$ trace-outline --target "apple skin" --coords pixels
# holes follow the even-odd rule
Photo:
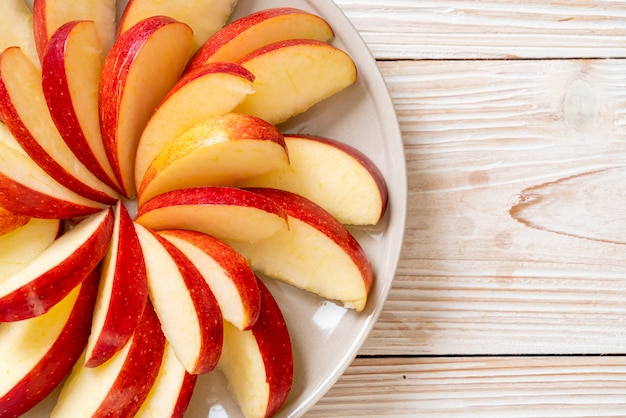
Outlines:
[[[232,248],[223,242],[207,234],[193,231],[179,230],[166,230],[158,233],[179,248],[199,270],[211,288],[220,306],[224,319],[242,330],[249,329],[257,320],[260,310],[260,295],[257,283],[257,278],[245,259]]]
[[[286,400],[292,387],[294,370],[292,346],[288,329],[281,311],[273,296],[262,281],[258,279],[258,285],[261,297],[261,311],[258,319],[250,330],[242,331],[227,323],[225,325],[225,335],[224,352],[217,367],[225,374],[229,384],[229,389],[233,394],[246,417],[251,418],[271,417],[280,409]],[[241,359],[250,352],[254,353],[252,358]],[[255,390],[267,391],[266,394],[256,393]],[[245,366],[246,362],[253,362],[252,367]],[[255,374],[255,370],[263,370],[259,374]]]
[[[148,395],[157,377],[163,356],[166,341],[151,303],[148,301],[132,339],[128,341],[124,348],[109,361],[96,368],[86,368],[81,361],[77,362],[61,390],[54,408],[50,416],[56,418],[87,416],[98,418],[111,417],[130,418],[134,416]]]
[[[354,84],[357,79],[357,68],[351,57],[344,51],[328,43],[309,39],[293,39],[272,43],[262,47],[241,58],[238,63],[252,72],[255,76],[253,87],[256,93],[247,97],[234,111],[259,117],[273,124],[277,125],[307,110],[316,104]]]
[[[121,35],[111,49],[103,65],[99,93],[100,122],[105,149],[117,180],[127,197],[135,196],[134,171],[134,162],[137,146],[143,130],[158,104],[179,79],[191,53],[192,38],[193,34],[189,26],[165,16],[153,16],[142,21]]]
[[[104,256],[112,233],[113,225],[113,215],[112,210],[108,209],[90,219],[82,221],[85,225],[79,225],[59,238],[49,247],[26,267],[0,283],[0,322],[6,322],[17,321],[34,317],[43,314],[48,311],[82,281],[98,264]],[[59,260],[60,256],[51,254],[64,253],[68,251],[67,247],[73,251],[67,258]],[[88,228],[89,233],[87,237],[76,235],[83,227]],[[73,239],[81,239],[77,244],[71,243]],[[46,266],[44,270],[39,265]]]
[[[248,70],[235,63],[211,63],[184,75],[172,88],[163,99],[148,122],[140,138],[135,159],[135,181],[137,185],[141,184],[147,168],[155,157],[165,146],[194,125],[216,115],[228,113],[248,95],[253,93],[252,84],[254,77]]]
[[[0,206],[0,236],[7,234],[25,225],[30,221],[30,217],[24,215],[16,214],[9,211]]]
[[[244,56],[259,48],[271,43],[291,39],[314,39],[324,42],[330,41],[334,36],[333,30],[325,20],[311,13],[296,8],[284,7],[275,7],[261,10],[238,19],[228,24],[206,41],[194,55],[188,64],[187,72],[210,62],[230,61],[236,62]]]
[[[142,251],[136,232],[133,221],[124,205],[118,202],[115,211],[115,222],[113,230],[113,238],[102,264],[100,285],[92,325],[92,330],[86,351],[85,362],[85,367],[97,367],[106,361],[122,348],[132,336],[139,322],[146,303],[148,293],[146,269]]]
[[[284,210],[275,202],[256,193],[234,187],[199,187],[176,190],[162,194],[152,199],[139,208],[135,221],[153,230],[176,229],[193,230],[206,233],[220,239],[226,238],[237,241],[255,242],[264,239],[280,230],[288,230],[287,216]]]
[[[228,113],[208,118],[192,127],[166,145],[160,153],[155,156],[144,175],[138,191],[139,207],[152,197],[172,190],[205,186],[230,186],[240,180],[258,175],[273,169],[288,167],[289,159],[283,135],[275,126],[257,117],[235,113]]]
[[[0,54],[0,116],[24,151],[51,177],[68,188],[81,195],[95,201],[106,204],[114,204],[118,197],[117,193],[104,184],[84,166],[66,145],[53,122],[41,86],[41,73],[18,47],[10,47]]]
[[[65,142],[80,161],[98,178],[119,193],[123,193],[114,178],[113,172],[106,157],[99,126],[98,101],[98,89],[102,63],[100,51],[102,48],[97,35],[94,21],[71,21],[61,26],[52,36],[42,60],[42,88],[52,118]],[[75,57],[80,54],[81,71],[70,67],[77,64]],[[102,156],[97,159],[96,152]]]
[[[60,334],[46,352],[20,380],[10,390],[0,395],[0,416],[7,418],[16,418],[35,406],[51,393],[64,379],[78,360],[86,344],[89,333],[92,311],[96,300],[99,274],[94,269],[80,285],[80,289],[75,289],[78,294]],[[28,320],[4,324],[1,327],[24,327],[28,321],[39,321],[41,317]],[[56,312],[49,312],[51,316]],[[43,341],[37,342],[44,345]]]
[[[290,167],[274,170],[259,176],[239,182],[236,186],[274,188],[293,192],[305,197],[326,209],[343,224],[358,225],[373,225],[379,222],[386,211],[388,204],[388,189],[383,175],[371,159],[359,150],[350,145],[332,138],[302,134],[283,134],[290,157]],[[343,181],[336,181],[339,177]],[[336,196],[342,196],[341,200]]]
[[[326,298],[343,302],[344,306],[360,312],[364,309],[374,280],[373,268],[360,244],[342,224],[323,208],[304,197],[287,191],[269,188],[251,188],[246,190],[259,194],[272,200],[283,208],[289,217],[290,230],[272,236],[255,246],[247,243],[226,241],[247,259],[253,269],[269,276],[288,283]]]

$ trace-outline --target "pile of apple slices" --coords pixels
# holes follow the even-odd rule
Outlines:
[[[291,341],[281,310],[259,275],[275,278],[362,312],[375,275],[363,249],[344,225],[376,225],[387,210],[387,191],[383,176],[367,156],[339,140],[281,131],[280,124],[355,83],[357,68],[348,54],[332,44],[333,30],[323,18],[295,8],[265,9],[228,23],[237,1],[178,1],[130,0],[117,24],[115,0],[35,0],[32,10],[21,0],[3,0],[0,4],[0,360],[0,417],[17,417],[36,405],[62,384],[52,417],[148,416],[181,417],[186,411],[198,376],[220,368],[245,417],[273,416],[286,401],[294,378]]]

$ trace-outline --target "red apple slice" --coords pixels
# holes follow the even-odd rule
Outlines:
[[[208,285],[196,268],[179,250],[166,240],[136,223],[137,232],[146,261],[149,295],[162,325],[163,331],[182,365],[190,374],[204,374],[214,369],[221,353],[223,341],[223,333],[222,316],[217,302]]]
[[[71,21],[80,20],[94,21],[96,25],[98,36],[102,43],[102,59],[106,54],[114,41],[116,33],[116,0],[82,0],[78,2],[74,0],[33,0],[33,26],[36,45],[39,57],[43,58],[49,41],[56,30],[64,24]]]
[[[241,189],[228,187],[202,187],[198,188],[182,189],[165,193],[154,198],[140,208],[135,221],[155,231],[171,229],[193,230],[206,233],[220,239],[228,239],[238,241],[258,242],[278,232],[288,230],[287,217],[283,209],[272,200],[255,193]]]
[[[193,57],[188,67],[188,71],[210,62],[237,62],[246,55],[264,46],[275,42],[293,39],[312,39],[324,42],[330,41],[334,36],[333,30],[323,18],[300,9],[287,7],[279,7],[264,9],[247,15],[228,24],[206,41]]]
[[[188,407],[197,380],[197,376],[187,372],[178,359],[168,341],[166,341],[165,349],[159,373],[148,396],[135,416],[135,418],[151,418],[159,416],[174,418],[182,418]]]
[[[0,239],[5,235],[23,226],[30,221],[30,217],[24,215],[16,214],[5,209],[0,206]]]
[[[4,51],[7,47],[16,46],[21,48],[33,63],[39,66],[39,57],[36,49],[33,28],[33,13],[26,4],[24,0],[3,0],[0,4],[0,27],[2,30],[0,33],[0,51]]]
[[[105,206],[92,201],[68,189],[57,182],[46,173],[29,157],[22,152],[17,151],[13,148],[0,143],[0,205],[10,211],[32,217],[41,218],[64,219],[96,213]],[[0,125],[0,129],[5,125]]]
[[[84,220],[59,238],[24,268],[0,283],[0,322],[21,320],[44,314],[63,298],[94,269],[104,256],[111,236],[113,225],[113,214],[111,209],[103,211]]]
[[[180,77],[190,55],[192,43],[192,32],[189,26],[164,16],[155,16],[144,20],[121,35],[114,44],[105,61],[101,77],[99,104],[101,129],[105,148],[118,182],[128,197],[135,195],[134,174],[134,161],[137,147],[141,134],[154,110]]]
[[[194,42],[193,51],[197,50],[206,40],[223,27],[238,1],[236,0],[182,0],[178,1],[144,0],[129,0],[123,12],[118,28],[118,33],[121,34],[145,18],[158,15],[169,16],[191,27],[194,33]]]
[[[79,358],[87,341],[92,312],[97,292],[98,275],[94,271],[46,314],[31,319],[0,324],[0,368],[3,372],[3,376],[0,380],[0,417],[18,417],[43,400],[61,383]]]
[[[170,142],[197,123],[214,116],[230,112],[236,106],[249,94],[253,92],[252,87],[253,75],[241,66],[233,63],[214,63],[200,68],[182,77],[170,91],[163,100],[149,120],[141,136],[138,146],[135,162],[135,184],[140,185],[146,170],[156,155]]]
[[[292,347],[288,330],[281,311],[273,296],[263,283],[259,280],[259,288],[261,296],[261,310],[258,320],[250,330],[243,331],[225,322],[224,351],[217,366],[227,378],[229,389],[237,401],[245,417],[250,418],[261,418],[273,416],[283,405],[291,389],[293,378],[293,360]]]
[[[244,258],[225,243],[209,235],[193,231],[177,230],[160,231],[159,234],[176,246],[197,268],[209,285],[218,302],[224,319],[240,329],[248,329],[256,322],[260,309],[260,296],[256,276]]]
[[[29,218],[28,222],[22,226],[0,236],[0,282],[2,282],[26,266],[54,242],[60,231],[61,225],[61,221],[54,219],[45,219]]]
[[[264,120],[248,115],[229,113],[209,118],[197,124],[169,143],[163,149],[152,161],[148,167],[138,191],[138,202],[140,206],[153,197],[172,190],[194,187],[209,186],[229,186],[241,180],[275,169],[283,169],[288,167],[289,159],[283,137],[279,130]]]
[[[0,113],[6,125],[24,150],[43,170],[60,183],[72,190],[92,200],[108,204],[114,203],[118,196],[112,189],[107,186],[82,164],[72,152],[59,133],[52,119],[42,90],[41,73],[18,47],[13,47],[4,51],[0,56]]]
[[[239,63],[255,75],[253,86],[255,94],[249,96],[233,111],[258,116],[273,124],[279,124],[294,116],[307,110],[315,104],[337,93],[354,83],[357,77],[356,67],[350,56],[343,51],[329,44],[320,41],[297,39],[273,43],[258,49],[241,59]]]
[[[86,367],[95,367],[105,362],[124,346],[131,337],[140,319],[145,306],[148,292],[146,270],[143,255],[133,222],[126,208],[119,201],[115,210],[115,219],[112,238],[101,268],[101,276],[97,301],[93,316],[92,329],[86,350],[85,363]]]
[[[133,417],[147,397],[158,375],[165,348],[165,340],[157,317],[151,304],[147,303],[140,322],[132,338],[109,361],[95,368],[83,367],[83,360],[76,364],[61,390],[56,404],[51,414],[51,418],[81,417]]]
[[[284,136],[291,164],[286,168],[272,170],[264,174],[238,183],[242,187],[268,187],[290,191],[308,198],[328,211],[343,224],[360,225],[375,225],[380,219],[386,210],[388,199],[388,191],[383,175],[371,159],[354,147],[333,139],[306,135],[286,135]]]
[[[101,180],[115,190],[120,191],[103,145],[99,122],[98,97],[99,84],[102,67],[102,47],[98,37],[96,25],[93,21],[71,21],[61,26],[52,36],[42,62],[42,82],[43,92],[52,118],[60,134],[67,145],[84,165]]]
[[[347,307],[360,312],[364,309],[374,278],[372,267],[360,245],[347,229],[326,211],[306,198],[290,192],[266,188],[249,189],[270,199],[281,206],[288,215],[289,229],[278,233],[260,243],[252,245],[248,243],[230,242],[234,248],[246,257],[252,268],[264,274],[326,298],[340,301]]]

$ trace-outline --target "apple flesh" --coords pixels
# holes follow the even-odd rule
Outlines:
[[[148,294],[146,269],[141,248],[132,219],[124,206],[119,201],[115,209],[115,219],[113,227],[112,239],[102,264],[98,296],[92,322],[91,332],[86,351],[85,360],[85,367],[95,367],[101,365],[121,349],[132,336],[138,324],[145,306]]]
[[[135,221],[155,231],[174,229],[192,230],[208,234],[217,238],[238,241],[257,242],[265,239],[281,231],[288,231],[287,215],[284,210],[272,200],[253,192],[237,188],[227,187],[200,187],[176,190],[159,195],[140,207]]]
[[[148,167],[156,155],[168,144],[194,125],[214,116],[228,113],[248,95],[253,93],[252,84],[254,77],[248,70],[234,63],[214,63],[200,68],[183,76],[171,89],[151,117],[142,133],[137,149],[135,161],[135,178],[136,184],[140,185]]]
[[[28,222],[22,226],[15,229],[10,232],[0,236],[0,283],[13,275],[26,266],[52,244],[59,234],[61,226],[61,221],[56,219],[45,219],[29,218]]]
[[[210,118],[192,127],[167,145],[153,160],[147,169],[138,192],[140,206],[154,196],[177,189],[206,186],[230,186],[240,180],[264,173],[273,169],[283,169],[288,167],[289,159],[284,139],[279,130],[264,120],[252,116],[234,113],[230,113]]]
[[[225,243],[209,235],[200,232],[180,230],[159,231],[159,234],[180,249],[184,254],[198,269],[208,284],[216,298],[224,319],[240,329],[249,329],[257,320],[260,309],[260,296],[256,276],[244,258]]]
[[[80,417],[133,417],[147,397],[158,375],[165,348],[165,340],[157,317],[151,304],[147,303],[138,326],[132,338],[109,361],[95,368],[83,367],[84,361],[77,362],[63,386],[51,414],[51,418]]]
[[[135,416],[135,418],[151,418],[159,416],[174,418],[182,418],[189,405],[198,376],[188,373],[177,358],[170,344],[167,340],[159,372],[152,388],[148,396]]]
[[[28,156],[12,147],[0,143],[0,205],[11,212],[35,218],[54,219],[64,219],[92,214],[104,209],[104,205],[90,200],[78,194],[58,183],[45,172]],[[1,123],[0,130],[5,126]]]
[[[319,102],[337,93],[356,82],[357,72],[355,64],[349,55],[340,49],[324,42],[304,39],[297,39],[273,43],[253,51],[238,62],[255,76],[253,87],[256,93],[249,96],[233,111],[259,117],[273,124],[279,124],[294,116],[303,112]]]
[[[169,16],[191,27],[194,33],[194,40],[193,51],[197,50],[206,40],[223,27],[237,3],[237,0],[192,0],[172,1],[150,0],[129,0],[122,14],[118,28],[119,35],[146,18],[158,15]]]
[[[146,263],[149,295],[161,323],[164,334],[171,345],[177,357],[187,372],[194,374],[204,374],[214,369],[221,353],[223,341],[223,321],[219,306],[207,283],[194,265],[175,247],[165,239],[143,227],[135,225]]]
[[[49,111],[42,88],[42,74],[18,47],[10,47],[0,55],[0,113],[4,122],[20,145],[33,160],[49,175],[60,183],[72,190],[92,200],[107,204],[113,204],[118,196],[116,192],[107,186],[83,165],[69,148],[56,128]]]
[[[205,42],[193,57],[188,66],[188,71],[211,62],[237,62],[246,55],[262,47],[276,42],[293,39],[312,39],[328,43],[334,36],[332,28],[324,19],[314,14],[296,8],[284,7],[275,7],[261,10],[238,19],[225,26]]]
[[[134,165],[136,150],[141,134],[154,110],[180,77],[189,58],[191,51],[193,33],[187,25],[164,16],[155,16],[145,19],[122,34],[116,41],[105,60],[101,76],[99,103],[100,121],[105,149],[117,179],[127,197],[135,196]]]
[[[376,225],[385,213],[388,201],[388,191],[383,175],[371,159],[354,147],[334,139],[307,135],[284,134],[284,138],[289,152],[290,163],[288,167],[273,170],[261,175],[240,182],[236,185],[243,187],[262,187],[286,190],[303,196],[323,207],[343,224],[358,225]]]
[[[228,323],[225,323],[224,351],[217,366],[227,378],[229,390],[234,396],[246,418],[263,418],[273,416],[283,405],[291,389],[293,378],[293,360],[292,347],[288,330],[281,310],[267,287],[260,280],[258,285],[261,297],[261,311],[258,319],[251,329],[243,331]]]
[[[98,93],[102,63],[102,47],[98,37],[96,25],[93,21],[71,21],[61,26],[52,36],[42,61],[42,89],[52,118],[60,134],[67,145],[81,162],[102,181],[115,190],[121,192],[103,146],[99,122]]]
[[[0,4],[0,27],[2,30],[0,33],[0,52],[11,46],[19,46],[34,64],[39,65],[39,57],[36,49],[32,21],[33,23],[33,14],[24,1],[25,0],[3,0]]]
[[[255,188],[250,190],[270,199],[281,206],[288,215],[289,229],[278,233],[255,245],[241,242],[228,242],[246,258],[254,270],[325,298],[342,302],[344,306],[360,312],[364,309],[374,278],[372,267],[365,253],[357,241],[344,226],[322,208],[304,197],[290,192],[267,188]]]
[[[111,209],[103,211],[84,220],[72,229],[57,239],[28,265],[0,283],[0,321],[4,322],[21,320],[31,318],[46,313],[84,279],[98,264],[104,256],[110,239],[113,227],[113,214]]]
[[[44,56],[50,39],[56,30],[64,24],[71,21],[82,20],[95,22],[99,38],[102,43],[102,60],[114,41],[116,33],[116,0],[82,0],[78,2],[74,0],[33,0],[33,17],[32,28],[38,53],[40,58]]]
[[[0,325],[0,368],[3,372],[3,377],[0,381],[0,416],[8,418],[19,417],[47,397],[65,378],[79,358],[87,341],[92,312],[97,292],[98,274],[94,271],[82,282],[48,312],[38,317]]]

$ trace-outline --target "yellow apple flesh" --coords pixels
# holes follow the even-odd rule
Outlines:
[[[0,27],[2,30],[0,33],[0,52],[11,46],[16,46],[20,47],[33,63],[39,67],[39,58],[35,44],[33,28],[33,14],[24,1],[25,0],[3,0],[0,4]]]

